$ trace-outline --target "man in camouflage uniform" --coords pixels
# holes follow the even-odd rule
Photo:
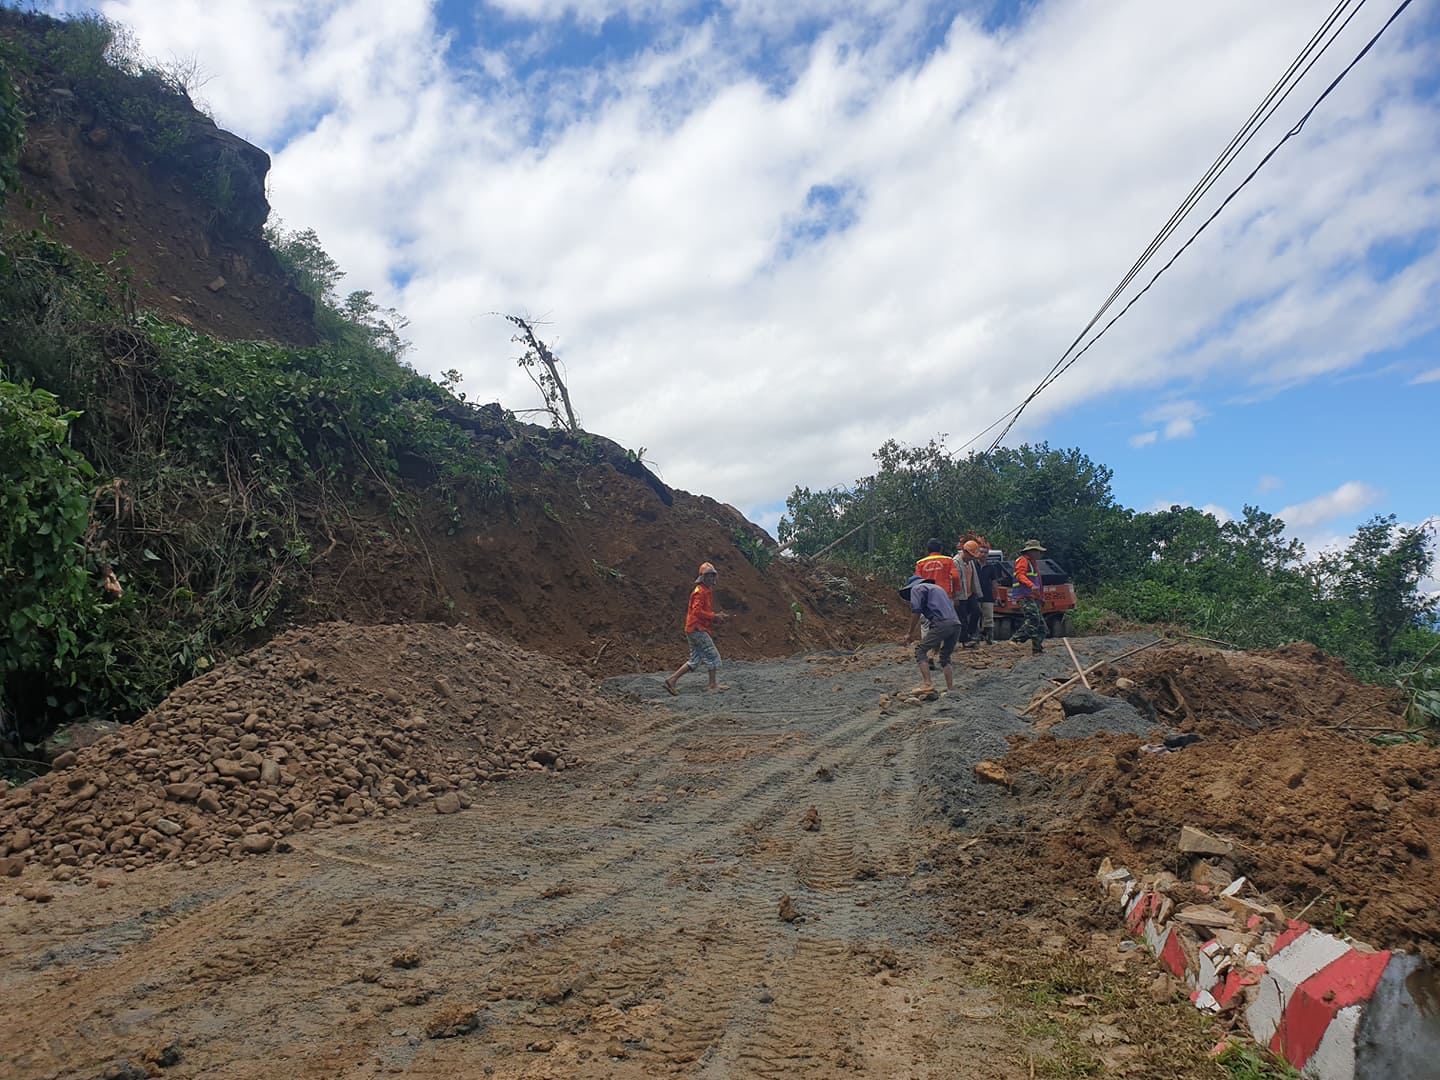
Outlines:
[[[1042,654],[1047,631],[1041,608],[1042,598],[1042,581],[1038,566],[1038,555],[1047,552],[1037,539],[1033,539],[1026,542],[1015,562],[1015,585],[1010,588],[1009,595],[1018,605],[1024,618],[1013,638],[1017,643],[1030,640],[1033,654]]]

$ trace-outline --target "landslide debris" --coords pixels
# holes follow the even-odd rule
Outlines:
[[[101,867],[137,868],[156,863],[191,865],[271,851],[299,832],[347,824],[428,802],[442,813],[462,809],[477,785],[528,771],[560,771],[577,763],[572,741],[584,733],[613,729],[621,723],[622,707],[586,677],[512,644],[464,628],[429,625],[359,627],[330,624],[289,632],[185,685],[134,724],[77,752],[73,764],[0,796],[0,862],[14,872],[36,863],[61,880]]]
[[[1148,655],[1122,676],[1112,672],[1096,684],[1113,688],[1116,677],[1129,678],[1153,703],[1160,718],[1203,738],[1174,752],[1154,752],[1155,742],[1130,735],[1100,734],[1083,740],[1048,736],[1016,742],[1003,764],[1011,777],[1039,779],[1067,802],[1068,824],[1044,840],[1050,857],[1080,881],[1106,856],[1133,868],[1170,866],[1180,831],[1186,825],[1225,839],[1235,847],[1226,870],[1244,875],[1290,910],[1308,909],[1307,920],[1348,933],[1375,947],[1416,948],[1433,960],[1440,958],[1440,866],[1440,749],[1422,744],[1379,745],[1364,737],[1374,732],[1336,730],[1349,724],[1401,728],[1402,704],[1391,691],[1354,681],[1339,662],[1308,646],[1291,646],[1247,655],[1180,647]]]

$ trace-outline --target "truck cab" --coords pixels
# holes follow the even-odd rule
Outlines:
[[[1051,637],[1067,637],[1072,631],[1072,621],[1069,614],[1077,605],[1077,597],[1069,575],[1054,559],[1042,557],[1037,560],[1041,583],[1041,610],[1046,622],[1047,632]],[[987,562],[1001,564],[1004,570],[995,584],[995,637],[1001,641],[1011,637],[1020,620],[1021,614],[1019,606],[1010,596],[1010,586],[1000,584],[1001,580],[1013,582],[1014,562],[1004,558],[1003,551],[991,548]]]

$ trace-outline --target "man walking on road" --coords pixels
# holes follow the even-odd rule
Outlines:
[[[915,657],[924,690],[934,690],[927,662],[927,654],[933,647],[940,650],[939,661],[945,680],[947,692],[953,689],[951,658],[959,637],[960,625],[954,607],[946,590],[916,575],[911,577],[900,593],[910,601],[912,615],[906,641],[914,640],[922,617],[928,627],[915,648]]]
[[[664,682],[665,689],[673,696],[678,694],[677,683],[682,676],[703,666],[708,672],[708,691],[722,692],[730,688],[717,683],[717,674],[721,660],[710,633],[715,622],[729,616],[714,611],[713,590],[719,575],[712,563],[706,562],[701,564],[688,602],[685,629],[690,646],[690,658]]]
[[[1039,572],[1037,555],[1047,552],[1037,539],[1033,539],[1026,542],[1015,562],[1014,576],[1016,584],[1010,588],[1010,597],[1018,603],[1024,618],[1013,639],[1018,643],[1030,639],[1034,655],[1042,653],[1046,629],[1041,607],[1043,582]]]

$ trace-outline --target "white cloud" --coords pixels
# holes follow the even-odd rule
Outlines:
[[[998,35],[959,15],[921,62],[913,58],[930,7],[918,0],[869,0],[834,18],[835,4],[728,0],[722,19],[679,0],[511,0],[475,10],[481,39],[459,56],[422,0],[261,0],[241,5],[182,0],[107,0],[103,10],[133,25],[151,54],[193,54],[216,78],[204,89],[221,123],[276,152],[270,197],[287,224],[314,227],[349,279],[409,314],[421,370],[462,369],[471,399],[534,404],[495,309],[546,317],[584,423],[628,445],[645,445],[671,482],[750,508],[776,502],[797,482],[819,487],[854,479],[883,440],[922,441],[943,430],[965,438],[1013,405],[1037,381],[1161,222],[1313,29],[1317,11],[1305,0],[1168,5],[1050,0]],[[1435,325],[1440,314],[1440,254],[1432,251],[1382,282],[1364,259],[1372,241],[1407,238],[1440,220],[1440,123],[1414,92],[1433,69],[1433,51],[1398,34],[1387,39],[1144,302],[1027,413],[1012,442],[1084,400],[1138,388],[1178,397],[1145,418],[1157,440],[1191,437],[1206,412],[1186,396],[1199,385],[1286,385],[1345,367]],[[501,41],[492,30],[496,12],[594,26],[613,13],[668,22],[649,49],[595,66],[533,71],[555,25],[537,21],[532,39]],[[846,228],[795,236],[817,184],[843,192]],[[1246,169],[1339,68],[1326,58],[1241,165]],[[1335,53],[1352,53],[1381,17],[1365,10]],[[760,46],[773,47],[784,78],[757,77],[750,62]],[[816,38],[785,35],[816,16],[826,25]]]
[[[1199,509],[1203,512],[1214,516],[1222,525],[1234,520],[1234,515],[1225,507],[1212,503],[1208,503],[1203,505]]]
[[[1419,374],[1410,380],[1410,385],[1415,385],[1440,382],[1440,368],[1436,368]]]
[[[1164,428],[1164,437],[1168,440],[1193,437],[1196,431],[1195,423],[1192,419],[1183,417],[1170,420]]]
[[[1158,441],[1159,433],[1153,429],[1133,436],[1129,439],[1129,444],[1133,447],[1138,449],[1152,445]]]
[[[1310,532],[1320,525],[1355,514],[1375,504],[1385,493],[1370,485],[1359,481],[1347,481],[1332,491],[1305,502],[1281,508],[1278,515],[1292,532]]]
[[[1278,490],[1284,486],[1283,481],[1279,478],[1275,476],[1266,474],[1260,477],[1255,489],[1257,494],[1263,494]]]

